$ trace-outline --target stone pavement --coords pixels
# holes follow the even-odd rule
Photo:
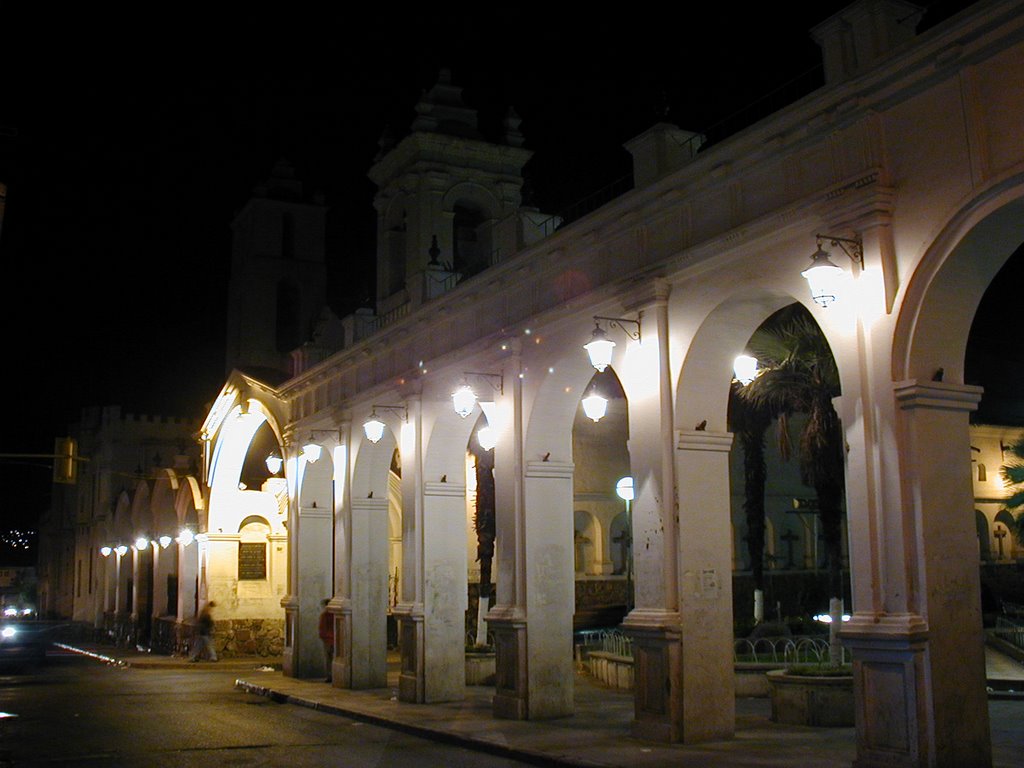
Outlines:
[[[770,707],[768,699],[736,699],[736,731],[734,739],[695,745],[669,745],[635,739],[630,734],[633,704],[631,695],[612,690],[578,674],[575,679],[576,713],[570,717],[548,721],[515,721],[494,719],[491,714],[492,688],[468,686],[464,701],[426,705],[407,704],[397,701],[397,658],[389,661],[388,688],[359,691],[337,689],[326,683],[285,677],[280,671],[280,660],[251,657],[191,664],[185,659],[88,646],[79,650],[101,659],[138,668],[238,669],[236,687],[244,691],[440,741],[540,765],[591,766],[678,766],[709,768],[775,766],[825,768],[851,765],[855,755],[855,734],[853,728],[818,728],[778,725],[769,721]],[[1011,700],[990,701],[995,768],[1019,766],[1024,747],[1024,695],[1010,694]],[[998,666],[998,675],[1003,681],[1017,679],[1024,690],[1024,666],[998,655],[988,660]]]

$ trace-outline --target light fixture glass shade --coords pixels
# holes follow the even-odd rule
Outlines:
[[[801,274],[808,282],[811,292],[812,299],[821,306],[828,307],[837,300],[839,280],[845,271],[829,259],[829,254],[819,246],[817,251],[812,256],[812,265],[805,270]]]
[[[147,548],[149,544],[149,540],[144,537],[138,537],[135,541],[135,546],[136,550],[141,551]]]
[[[275,475],[279,473],[283,465],[283,458],[275,452],[267,456],[265,460],[266,467],[271,474]]]
[[[603,372],[611,362],[613,350],[616,345],[614,341],[608,339],[605,331],[599,327],[596,327],[593,332],[591,341],[583,346],[586,351],[593,366],[598,372]]]
[[[452,395],[453,406],[455,411],[460,417],[465,418],[473,411],[477,398],[475,392],[467,385],[462,385],[455,390]]]
[[[740,355],[735,358],[734,365],[734,373],[736,380],[740,382],[744,386],[751,383],[756,377],[758,368],[758,363],[757,359],[749,355]]]
[[[375,444],[382,438],[386,424],[372,416],[371,419],[364,423],[363,427],[365,435],[370,442]]]
[[[489,451],[493,449],[496,443],[496,436],[493,428],[489,426],[486,426],[479,429],[477,433],[477,441],[484,450]]]
[[[161,548],[166,549],[172,541],[172,537],[165,535],[159,537],[158,541]]]
[[[322,451],[321,446],[312,442],[310,442],[304,445],[302,451],[308,462],[315,463],[320,458]]]
[[[187,528],[181,530],[177,539],[178,543],[187,547],[194,541],[194,534]]]
[[[583,409],[586,416],[596,422],[603,418],[607,410],[608,400],[595,391],[582,400]]]
[[[616,492],[619,497],[626,501],[632,501],[634,498],[634,482],[632,476],[625,476],[616,482]]]
[[[102,546],[99,551],[103,557],[109,557],[113,550],[110,546]]]
[[[128,548],[126,545],[118,545],[114,550],[118,556],[123,556],[127,554]]]

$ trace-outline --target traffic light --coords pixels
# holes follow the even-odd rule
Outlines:
[[[77,480],[77,467],[78,463],[77,442],[73,437],[55,438],[53,473],[53,482],[64,484],[75,484]]]

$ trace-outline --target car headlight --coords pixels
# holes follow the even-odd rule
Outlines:
[[[5,639],[9,639],[14,637],[16,633],[15,627],[11,626],[7,626],[0,630],[0,636]]]

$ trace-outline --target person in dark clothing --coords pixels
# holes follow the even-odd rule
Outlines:
[[[218,660],[213,641],[214,622],[211,610],[217,605],[212,600],[204,605],[197,618],[192,652],[190,658],[190,662],[197,662],[205,649],[210,661],[216,662]]]
[[[325,682],[332,682],[332,664],[334,652],[334,622],[333,617],[327,607],[330,599],[324,599],[321,604],[322,606],[322,611],[319,618],[318,633],[324,647],[326,670],[327,675]]]

